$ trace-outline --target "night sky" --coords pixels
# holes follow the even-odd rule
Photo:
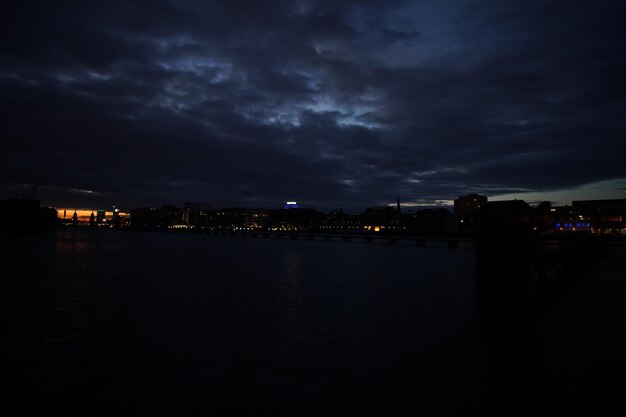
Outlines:
[[[626,198],[626,2],[622,1],[303,1],[151,1],[9,2],[0,9],[0,133],[0,198],[29,194],[35,180],[40,179],[35,197],[57,207],[110,207],[113,201],[124,208],[190,201],[216,206],[279,207],[284,200],[297,200],[304,206],[327,210],[339,207],[357,212],[369,206],[395,202],[398,193],[405,204],[442,204],[462,194],[477,192],[498,198],[555,199],[562,203],[580,198]]]

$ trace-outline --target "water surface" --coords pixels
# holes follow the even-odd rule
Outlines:
[[[619,252],[589,274],[564,287],[558,296],[537,306],[526,321],[496,328],[487,325],[475,307],[472,295],[474,284],[474,251],[461,249],[372,245],[63,228],[56,235],[2,241],[3,343],[17,396],[42,408],[85,415],[189,415],[242,412],[248,415],[319,415],[372,412],[400,412],[450,414],[563,412],[584,409],[624,410],[620,401],[626,348],[624,302],[626,294]]]

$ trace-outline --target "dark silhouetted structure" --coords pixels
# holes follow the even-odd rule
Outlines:
[[[246,215],[245,226],[246,228],[254,230],[264,230],[270,227],[271,223],[272,211],[265,209],[252,209],[247,211]]]
[[[273,210],[271,217],[271,228],[279,230],[291,230],[295,231],[310,230],[314,230],[318,228],[324,215],[317,210],[308,208],[291,208],[287,209],[283,209]]]
[[[454,200],[454,215],[457,221],[457,230],[461,232],[472,233],[475,229],[475,223],[478,210],[488,202],[488,198],[485,196],[477,194],[469,194],[465,196],[460,196]]]
[[[0,233],[10,235],[14,234],[35,233],[47,230],[53,229],[57,222],[58,213],[55,209],[47,207],[40,207],[40,201],[29,198],[8,198],[10,199],[0,200]]]
[[[330,232],[350,232],[361,231],[363,228],[363,223],[362,216],[358,214],[352,214],[344,213],[342,209],[336,209],[325,215],[321,222],[319,227],[321,231]]]
[[[400,217],[400,225],[399,229],[408,233],[413,233],[421,235],[440,235],[449,233],[453,228],[454,218],[451,212],[443,207],[439,209],[427,209],[419,210],[413,213],[402,214]]]
[[[603,235],[626,235],[626,199],[609,199],[607,200],[595,200],[573,201],[572,208],[575,212],[581,216],[586,216],[594,231]]]
[[[382,206],[378,207],[368,207],[362,216],[364,229],[378,232],[379,231],[391,230],[395,229],[398,223],[398,217],[397,208],[390,206]]]
[[[570,280],[596,263],[606,255],[606,241],[601,237],[584,230],[578,231],[576,226],[569,232],[561,232],[558,239],[542,239],[537,230],[537,214],[553,213],[551,206],[534,209],[521,200],[489,202],[479,210],[477,218],[476,241],[476,295],[481,306],[501,312],[518,312],[532,301],[538,300],[547,292],[553,291],[559,282]],[[583,217],[582,213],[575,216]]]
[[[477,214],[476,245],[476,295],[482,306],[504,308],[517,307],[529,301],[531,293],[530,279],[533,265],[531,217],[533,210],[528,204],[520,200],[490,202],[483,206]]]

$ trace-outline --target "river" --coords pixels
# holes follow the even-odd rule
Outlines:
[[[439,248],[120,231],[80,228],[61,228],[55,234],[2,240],[2,334],[3,362],[11,389],[5,392],[26,411],[33,407],[43,411],[90,416],[243,414],[248,415],[280,415],[401,414],[470,415],[496,412],[505,415],[548,414],[585,411],[607,415],[624,415],[623,391],[626,350],[626,290],[623,248],[613,248],[610,256],[590,272],[565,285],[558,294],[542,302],[522,321],[492,326],[481,315],[474,304],[474,250]]]

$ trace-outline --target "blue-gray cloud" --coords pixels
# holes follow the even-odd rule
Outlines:
[[[626,176],[625,107],[626,31],[620,19],[626,9],[621,2],[486,2],[323,2],[309,1],[233,2],[153,1],[149,2],[64,3],[60,5],[17,3],[4,7],[0,53],[0,87],[3,147],[0,185],[4,194],[24,192],[39,176],[41,198],[55,205],[107,205],[114,200],[128,206],[188,201],[208,201],[220,205],[275,206],[280,200],[296,198],[325,209],[337,206],[356,209],[394,199],[399,192],[404,200],[427,201],[449,199],[468,191],[492,194],[556,189]]]

